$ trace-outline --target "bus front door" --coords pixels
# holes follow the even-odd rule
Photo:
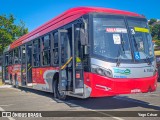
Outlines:
[[[79,55],[80,51],[81,52],[80,48],[81,49],[79,40],[78,36],[79,37],[75,30],[75,26],[73,24],[72,29],[66,30],[59,30],[58,33],[58,38],[59,58],[59,66],[62,66],[60,67],[59,76],[59,90],[62,91],[68,91],[74,95],[83,95],[84,83],[83,76],[83,72],[81,58]]]
[[[72,65],[72,70],[73,76],[72,74],[73,84],[73,93],[82,96],[84,95],[84,77],[83,73],[84,71],[82,62],[83,60],[82,61],[83,57],[83,48],[81,44],[80,36],[81,24],[79,23],[75,24],[73,24],[72,27],[72,32],[73,30],[72,37],[72,58],[73,56]]]
[[[59,53],[58,58],[60,68],[59,75],[59,86],[60,84],[59,88],[60,92],[67,91],[67,84],[68,80],[67,73],[67,69],[66,71],[67,67],[66,63],[67,57],[67,48],[68,48],[66,44],[68,40],[67,39],[67,32],[69,31],[65,30],[58,30],[58,49]]]

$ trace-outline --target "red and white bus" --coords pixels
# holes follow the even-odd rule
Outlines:
[[[54,93],[54,96],[60,99],[64,99],[68,96],[72,96],[80,98],[114,96],[120,94],[144,93],[148,92],[152,92],[156,90],[157,84],[158,72],[157,74],[156,63],[153,48],[152,39],[149,30],[146,18],[142,15],[126,11],[105,8],[89,7],[78,7],[76,8],[72,8],[29,33],[14,41],[4,52],[4,64],[3,68],[4,74],[3,79],[10,82],[14,86],[20,86]]]

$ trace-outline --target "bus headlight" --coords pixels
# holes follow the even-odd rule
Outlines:
[[[109,69],[105,69],[95,65],[91,65],[93,66],[90,68],[92,68],[92,72],[100,75],[112,78],[113,76],[112,71]]]
[[[104,73],[103,69],[99,68],[97,68],[96,67],[95,72],[101,75],[105,74]]]
[[[113,77],[112,72],[112,71],[108,69],[109,70],[105,70],[104,73],[104,75],[108,77]]]

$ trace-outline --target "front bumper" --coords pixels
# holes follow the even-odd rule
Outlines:
[[[102,76],[92,73],[85,73],[85,84],[92,88],[92,90],[90,96],[91,97],[100,97],[109,96],[113,96],[121,94],[126,94],[141,93],[152,92],[156,90],[157,86],[158,73],[157,72],[154,76],[145,78],[110,78]]]

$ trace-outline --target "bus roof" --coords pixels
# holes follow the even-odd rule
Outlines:
[[[94,13],[98,12],[96,13],[102,13],[115,14],[129,16],[142,17],[144,16],[131,12],[125,11],[113,9],[107,8],[91,7],[76,7],[78,8],[73,8],[68,10],[60,15],[54,18],[41,26],[29,33],[21,37],[15,41],[10,45],[10,50],[18,46],[22,45],[22,44],[32,40],[49,32],[60,27],[73,21],[85,14],[91,13],[95,12]]]

